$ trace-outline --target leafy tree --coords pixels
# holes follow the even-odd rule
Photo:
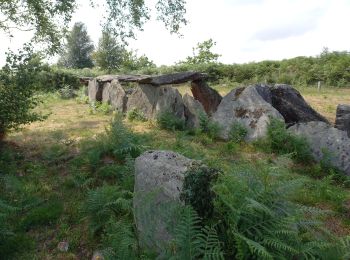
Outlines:
[[[86,28],[84,24],[80,22],[75,23],[71,31],[67,37],[67,42],[65,47],[65,51],[61,57],[59,61],[59,65],[62,65],[66,67],[73,68],[89,68],[93,67],[93,63],[91,55],[94,49],[94,46],[89,36],[88,36]]]
[[[126,51],[124,54],[124,58],[122,68],[123,66],[123,70],[128,71],[134,71],[139,70],[145,68],[156,67],[156,66],[148,57],[144,55],[138,56],[136,52],[131,50],[132,51]]]
[[[106,31],[104,31],[101,38],[100,38],[97,50],[94,54],[94,58],[95,60],[97,65],[103,69],[107,70],[109,72],[120,68],[124,60],[124,58],[126,51],[122,44],[119,44],[115,38],[110,32]]]
[[[197,44],[198,45],[194,48],[193,49],[193,56],[191,57],[187,57],[185,63],[194,64],[199,64],[212,63],[217,62],[217,60],[220,56],[221,55],[212,52],[212,48],[217,44],[211,39],[208,40]]]
[[[0,71],[0,141],[4,138],[5,134],[8,130],[18,128],[20,125],[32,122],[42,118],[40,115],[32,111],[39,102],[37,98],[33,95],[37,87],[37,81],[43,68],[40,56],[31,52],[31,47],[27,46],[17,55],[11,52],[7,54],[7,64]]]
[[[29,31],[34,31],[34,36],[33,41],[44,43],[49,47],[48,49],[50,53],[56,53],[59,49],[62,37],[68,25],[77,6],[78,0],[14,0],[2,0],[0,3],[0,31],[7,32],[10,37],[14,30]],[[145,23],[150,19],[152,10],[151,6],[147,5],[144,0],[105,0],[106,6],[105,10],[106,18],[103,24],[103,27],[110,30],[114,35],[124,39],[130,37],[135,37],[134,31],[138,30],[142,30]],[[158,0],[155,5],[158,20],[162,21],[171,33],[178,33],[182,25],[187,23],[185,17],[185,0]],[[89,0],[92,6],[101,2],[96,0]]]
[[[14,30],[26,31],[30,31],[34,34],[32,42],[38,43],[46,49],[48,54],[56,54],[60,49],[63,36],[75,10],[78,2],[77,0],[0,0],[0,31],[5,32],[11,37]],[[1,71],[0,88],[1,99],[0,104],[0,139],[4,137],[4,132],[10,129],[15,128],[22,124],[29,123],[41,117],[32,113],[31,110],[37,104],[37,100],[33,97],[34,93],[34,86],[33,81],[41,70],[38,63],[36,68],[31,62],[33,57],[32,45],[29,45],[18,55],[11,54],[8,59],[8,65]],[[109,30],[116,36],[123,40],[126,38],[135,36],[134,31],[143,29],[144,23],[150,19],[151,8],[142,0],[106,0],[106,21],[103,27]],[[185,13],[185,0],[158,0],[155,6],[157,10],[157,18],[163,22],[168,30],[172,33],[178,33],[181,26],[187,22],[184,17]],[[75,60],[70,66],[80,65],[76,67],[88,67],[92,65],[90,59],[82,59],[77,64]],[[90,4],[93,5],[99,2],[96,0],[90,0]],[[91,46],[84,50],[86,54],[91,51]]]

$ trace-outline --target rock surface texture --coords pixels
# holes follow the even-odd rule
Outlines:
[[[292,124],[303,122],[320,121],[328,123],[327,119],[314,110],[304,99],[298,91],[292,87],[288,85],[282,84],[277,84],[270,88],[271,96],[271,104],[284,118],[287,125],[294,125]]]
[[[92,79],[94,80],[90,80],[88,84],[88,91],[89,101],[92,102],[98,101],[102,101],[102,95],[103,89],[97,81],[96,79]]]
[[[212,120],[220,125],[222,127],[220,136],[224,139],[228,140],[231,126],[236,123],[240,124],[245,127],[248,131],[246,138],[247,141],[252,141],[265,136],[267,131],[267,127],[271,117],[283,120],[282,115],[266,101],[258,92],[256,86],[250,86],[245,88],[238,88],[233,90],[227,95],[223,99],[218,107],[216,112],[212,115]]]
[[[316,122],[299,123],[289,128],[292,133],[305,137],[308,141],[312,150],[312,153],[316,161],[322,160],[324,156],[324,151],[329,156],[330,156],[329,160],[333,166],[344,172],[346,175],[350,175],[350,139],[345,131],[342,131],[333,127],[328,124],[323,122],[315,121]]]
[[[109,95],[110,103],[113,109],[117,111],[122,113],[126,112],[126,108],[127,104],[128,96],[126,92],[119,82],[118,80],[112,80],[111,84],[110,82],[110,86]]]
[[[200,102],[203,106],[205,110],[208,115],[212,115],[217,109],[222,100],[222,98],[220,94],[215,90],[209,87],[205,81],[203,80],[196,80],[191,82],[191,91],[193,95],[194,98]]]
[[[189,128],[199,128],[200,126],[200,115],[203,114],[205,115],[206,113],[201,103],[197,100],[196,100],[191,96],[187,94],[183,95],[183,100],[185,108],[185,113],[186,123]]]
[[[139,156],[135,161],[135,180],[133,206],[134,208],[134,215],[141,245],[159,252],[163,244],[169,242],[171,238],[168,228],[176,218],[176,208],[181,204],[180,199],[180,194],[182,190],[184,178],[184,174],[191,166],[193,161],[181,155],[171,151],[148,151]]]
[[[343,105],[341,104],[337,106],[336,119],[335,123],[335,127],[340,130],[346,131],[349,137],[350,137],[350,105]]]
[[[127,111],[132,111],[134,108],[143,113],[144,116],[149,119],[156,119],[159,114],[168,110],[178,117],[184,119],[184,106],[182,98],[178,90],[170,86],[163,86],[155,88],[154,86],[147,84],[143,84],[138,86],[135,90],[130,96],[127,103]]]

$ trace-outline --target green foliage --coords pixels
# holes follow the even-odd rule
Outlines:
[[[235,123],[233,123],[230,129],[229,134],[229,139],[234,142],[236,143],[240,143],[244,141],[246,136],[248,132],[248,131],[245,126],[237,122]]]
[[[101,159],[105,156],[111,156],[119,161],[125,161],[128,157],[136,158],[141,152],[145,148],[141,144],[141,140],[134,134],[124,125],[122,120],[122,116],[117,114],[110,124],[110,127],[106,129],[106,133],[99,136],[96,141],[90,147],[86,148],[88,152],[89,160],[93,167],[99,165]]]
[[[211,138],[215,139],[219,137],[219,134],[221,130],[220,126],[216,123],[210,120],[210,119],[206,114],[202,113],[199,115],[200,125],[200,130],[201,132],[206,134]]]
[[[307,142],[304,138],[294,135],[287,130],[284,122],[276,119],[270,119],[270,121],[267,132],[266,142],[260,143],[261,148],[266,151],[275,153],[281,155],[290,154],[291,158],[297,162],[302,163],[309,163],[313,161],[310,148]]]
[[[0,138],[0,142],[5,132],[12,129],[16,129],[20,126],[35,121],[43,118],[37,113],[33,112],[33,110],[40,101],[34,96],[36,85],[38,72],[42,71],[42,64],[38,55],[30,52],[30,46],[27,47],[17,55],[11,52],[7,54],[7,62],[0,72]]]
[[[211,217],[214,209],[213,204],[214,194],[211,189],[213,182],[217,179],[219,171],[217,169],[209,168],[203,165],[193,165],[185,174],[182,192],[179,198],[184,201],[186,205],[191,205],[201,218],[207,219]]]
[[[188,206],[184,208],[177,226],[175,230],[175,235],[174,244],[170,253],[171,256],[170,259],[208,259],[225,259],[221,250],[221,244],[219,241],[216,231],[213,227],[201,227],[201,220],[198,216],[195,210]]]
[[[61,215],[63,211],[63,203],[59,201],[48,201],[45,205],[34,208],[31,210],[29,212],[23,219],[20,224],[20,227],[24,230],[28,230],[33,227],[38,226],[47,225],[55,223]]]
[[[122,65],[124,60],[124,56],[126,51],[124,47],[120,44],[117,41],[109,31],[103,31],[100,39],[98,45],[97,49],[93,56],[96,63],[101,69],[105,70],[109,73],[114,70],[120,69]]]
[[[142,111],[141,111],[136,108],[131,109],[133,110],[128,111],[127,116],[128,120],[131,121],[139,121],[143,122],[147,121],[147,120]]]
[[[64,85],[63,87],[58,90],[58,92],[61,98],[64,99],[70,99],[75,97],[76,95],[74,89],[69,85]]]
[[[302,179],[287,180],[284,172],[280,168],[261,165],[253,167],[245,165],[239,167],[233,167],[230,173],[220,177],[218,182],[213,189],[216,194],[215,207],[217,219],[221,221],[218,227],[220,239],[224,241],[225,251],[229,258],[245,259],[324,259],[323,256],[336,248],[340,250],[341,246],[327,231],[323,229],[320,222],[315,219],[325,214],[321,210],[299,205],[293,202],[293,198],[304,184]]]
[[[216,45],[216,41],[215,43],[212,38],[208,40],[197,44],[197,45],[193,50],[193,57],[187,57],[185,62],[183,63],[192,64],[202,64],[215,63],[220,56],[221,55],[212,52],[212,48]]]
[[[106,259],[137,259],[138,247],[138,242],[135,236],[132,224],[128,221],[122,220],[116,221],[110,221],[106,228],[106,233],[103,238],[102,242],[104,247],[103,254]]]
[[[77,95],[76,99],[77,103],[82,104],[88,104],[89,102],[89,97],[87,95],[87,88],[84,86],[77,91]]]
[[[128,73],[131,71],[145,70],[153,68],[157,67],[156,66],[148,57],[144,55],[138,56],[137,52],[125,50],[123,54],[123,60],[121,70],[126,73]]]
[[[102,102],[96,101],[95,102],[91,102],[89,105],[90,113],[93,114],[99,113],[102,114],[106,115],[112,112],[112,106],[106,102]]]
[[[157,122],[160,128],[168,130],[178,130],[182,131],[185,130],[186,126],[186,123],[184,119],[180,118],[170,111],[165,111],[161,113],[160,113],[157,118]]]
[[[105,184],[104,186],[88,192],[88,196],[84,208],[84,212],[88,215],[90,222],[90,228],[93,233],[99,232],[104,230],[112,217],[117,219],[123,217],[130,215],[132,211],[132,193],[127,191],[121,190],[117,185],[110,186]]]
[[[93,63],[91,55],[94,49],[94,46],[90,38],[87,33],[87,30],[84,24],[80,22],[77,23],[75,23],[72,29],[66,39],[67,41],[64,52],[61,57],[58,63],[61,67],[62,66],[69,68],[89,68],[93,67]]]

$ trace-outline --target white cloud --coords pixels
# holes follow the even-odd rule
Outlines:
[[[137,50],[141,54],[145,54],[158,64],[170,64],[183,59],[192,53],[192,48],[199,42],[212,38],[218,43],[214,51],[222,55],[220,61],[227,63],[237,63],[270,59],[281,59],[304,55],[317,55],[325,45],[331,50],[349,50],[350,42],[350,36],[347,32],[350,21],[350,1],[346,0],[247,0],[218,0],[214,1],[206,0],[187,0],[187,16],[190,22],[182,31],[183,37],[168,34],[160,22],[153,20],[146,24],[145,31],[138,33],[138,40],[130,42],[130,47]],[[85,23],[92,38],[96,44],[101,33],[100,21],[103,16],[101,7],[92,8],[87,6],[86,1],[81,1],[84,3],[74,17],[74,21],[81,21]],[[1,35],[0,64],[4,60],[3,53],[8,47],[14,48],[19,47],[25,38],[19,32],[11,43]]]

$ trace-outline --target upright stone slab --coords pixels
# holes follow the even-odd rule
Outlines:
[[[272,105],[284,118],[287,125],[291,125],[302,122],[320,121],[328,123],[327,119],[314,110],[304,99],[298,91],[294,88],[288,85],[282,84],[277,84],[270,88],[271,92]]]
[[[206,113],[201,103],[197,100],[196,100],[191,96],[187,94],[186,93],[183,97],[184,107],[185,105],[185,111],[186,125],[190,128],[199,128],[200,126],[200,115],[203,114],[205,115]]]
[[[111,83],[109,82],[104,83],[100,84],[102,85],[102,102],[104,102],[110,104],[111,98],[110,99]]]
[[[318,121],[303,123],[299,123],[289,128],[289,130],[293,133],[306,138],[309,143],[312,150],[312,154],[316,161],[322,161],[325,152],[329,158],[332,165],[345,173],[345,174],[350,176],[350,139],[345,131],[337,129],[326,123]]]
[[[127,102],[128,98],[126,92],[119,82],[119,81],[114,79],[111,83],[109,93],[110,99],[110,103],[113,109],[121,113],[125,113],[126,111]]]
[[[222,99],[221,95],[215,90],[209,87],[207,83],[204,80],[200,79],[201,80],[196,80],[191,82],[191,91],[193,95],[194,98],[200,102],[203,106],[205,110],[208,115],[211,115],[216,112],[217,109]]]
[[[154,87],[153,85],[145,84],[140,84],[130,96],[127,103],[127,111],[131,111],[134,109],[136,109],[143,113],[146,118],[151,119],[156,119],[159,114],[163,112],[170,111],[175,115],[180,118],[184,118],[184,107],[183,103],[182,98],[178,90],[169,86]]]
[[[180,194],[182,190],[184,178],[184,174],[189,168],[193,161],[177,153],[169,151],[147,151],[135,160],[135,180],[133,204],[135,221],[139,236],[139,240],[142,246],[160,252],[164,245],[172,239],[171,235],[168,228],[176,219],[176,208],[180,203]]]
[[[212,116],[212,120],[217,123],[222,128],[220,135],[223,139],[229,139],[229,133],[233,124],[239,124],[245,127],[248,131],[246,138],[246,141],[252,141],[265,136],[267,132],[267,128],[271,118],[276,118],[282,120],[284,120],[281,114],[267,102],[262,97],[258,92],[255,85],[252,86],[239,88],[233,90],[225,96],[218,107],[216,112]]]
[[[335,127],[340,130],[346,131],[349,137],[350,137],[350,105],[340,104],[337,107],[335,126]]]
[[[89,80],[88,87],[88,91],[89,101],[92,102],[98,101],[102,101],[102,88],[99,87],[99,83],[95,80],[97,79],[91,79],[93,80]]]

